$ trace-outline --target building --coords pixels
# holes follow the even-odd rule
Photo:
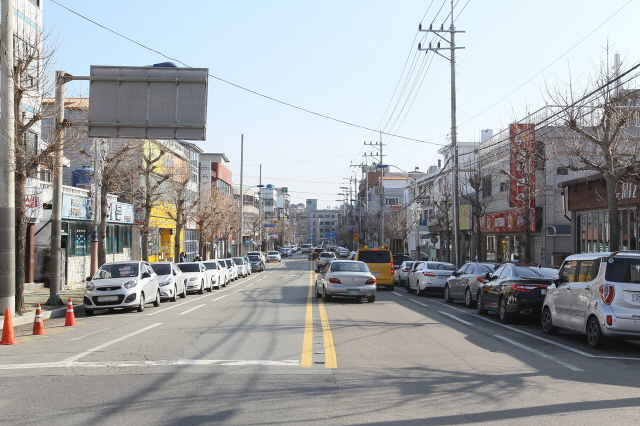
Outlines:
[[[224,153],[202,153],[199,155],[200,173],[200,197],[205,196],[214,190],[224,197],[220,202],[220,208],[226,211],[227,220],[222,221],[217,225],[218,230],[213,241],[207,243],[211,244],[211,249],[209,252],[213,258],[224,257],[229,253],[233,254],[235,251],[236,229],[236,223],[231,216],[233,209],[232,172],[227,167],[229,160]]]

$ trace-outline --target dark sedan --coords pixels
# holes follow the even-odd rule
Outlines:
[[[479,286],[477,297],[477,309],[479,314],[485,314],[489,311],[498,313],[501,321],[505,323],[509,322],[514,315],[540,315],[542,306],[547,292],[547,288],[558,273],[556,269],[531,266],[521,266],[513,264],[504,264],[495,271],[487,274],[488,281]]]

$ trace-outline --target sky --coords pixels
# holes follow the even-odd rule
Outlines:
[[[42,0],[45,28],[55,46],[55,68],[77,76],[89,75],[90,65],[143,66],[170,60],[182,66],[210,69],[206,141],[194,141],[206,152],[224,152],[229,159],[235,185],[240,183],[240,140],[244,134],[244,186],[258,185],[262,164],[262,183],[288,188],[293,204],[316,198],[320,208],[339,205],[350,178],[361,178],[359,165],[378,161],[379,148],[367,144],[383,141],[384,162],[405,171],[424,170],[438,162],[438,149],[451,142],[451,71],[448,51],[441,52],[445,57],[417,51],[419,41],[426,45],[434,36],[418,31],[418,25],[448,28],[451,24],[451,0],[142,0]],[[493,129],[496,133],[515,120],[546,105],[545,87],[576,81],[585,84],[601,62],[619,51],[625,68],[640,63],[640,43],[636,42],[640,0],[453,0],[456,35],[456,70],[458,141],[479,141],[481,129]],[[88,95],[88,86],[80,81],[67,84],[67,96]]]

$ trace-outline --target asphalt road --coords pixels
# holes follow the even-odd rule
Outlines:
[[[418,297],[398,288],[393,292],[379,291],[375,304],[336,299],[325,305],[312,294],[313,270],[305,255],[300,254],[222,289],[145,309],[143,313],[117,311],[77,318],[77,327],[63,327],[63,320],[48,320],[44,336],[31,336],[31,325],[16,328],[19,345],[0,346],[0,423],[15,425],[52,424],[192,425],[207,424],[242,425],[352,425],[563,424],[640,424],[639,402],[640,346],[634,342],[616,342],[604,350],[590,350],[583,336],[560,332],[557,336],[545,336],[535,321],[519,321],[509,326],[501,324],[494,315],[482,317],[460,304],[446,304],[441,297]]]

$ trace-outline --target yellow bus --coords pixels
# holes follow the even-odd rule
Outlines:
[[[377,287],[380,289],[385,288],[390,290],[394,290],[394,265],[392,253],[387,247],[383,247],[375,249],[364,247],[359,249],[356,255],[355,260],[363,262],[367,264],[372,274],[376,277],[377,283]]]

